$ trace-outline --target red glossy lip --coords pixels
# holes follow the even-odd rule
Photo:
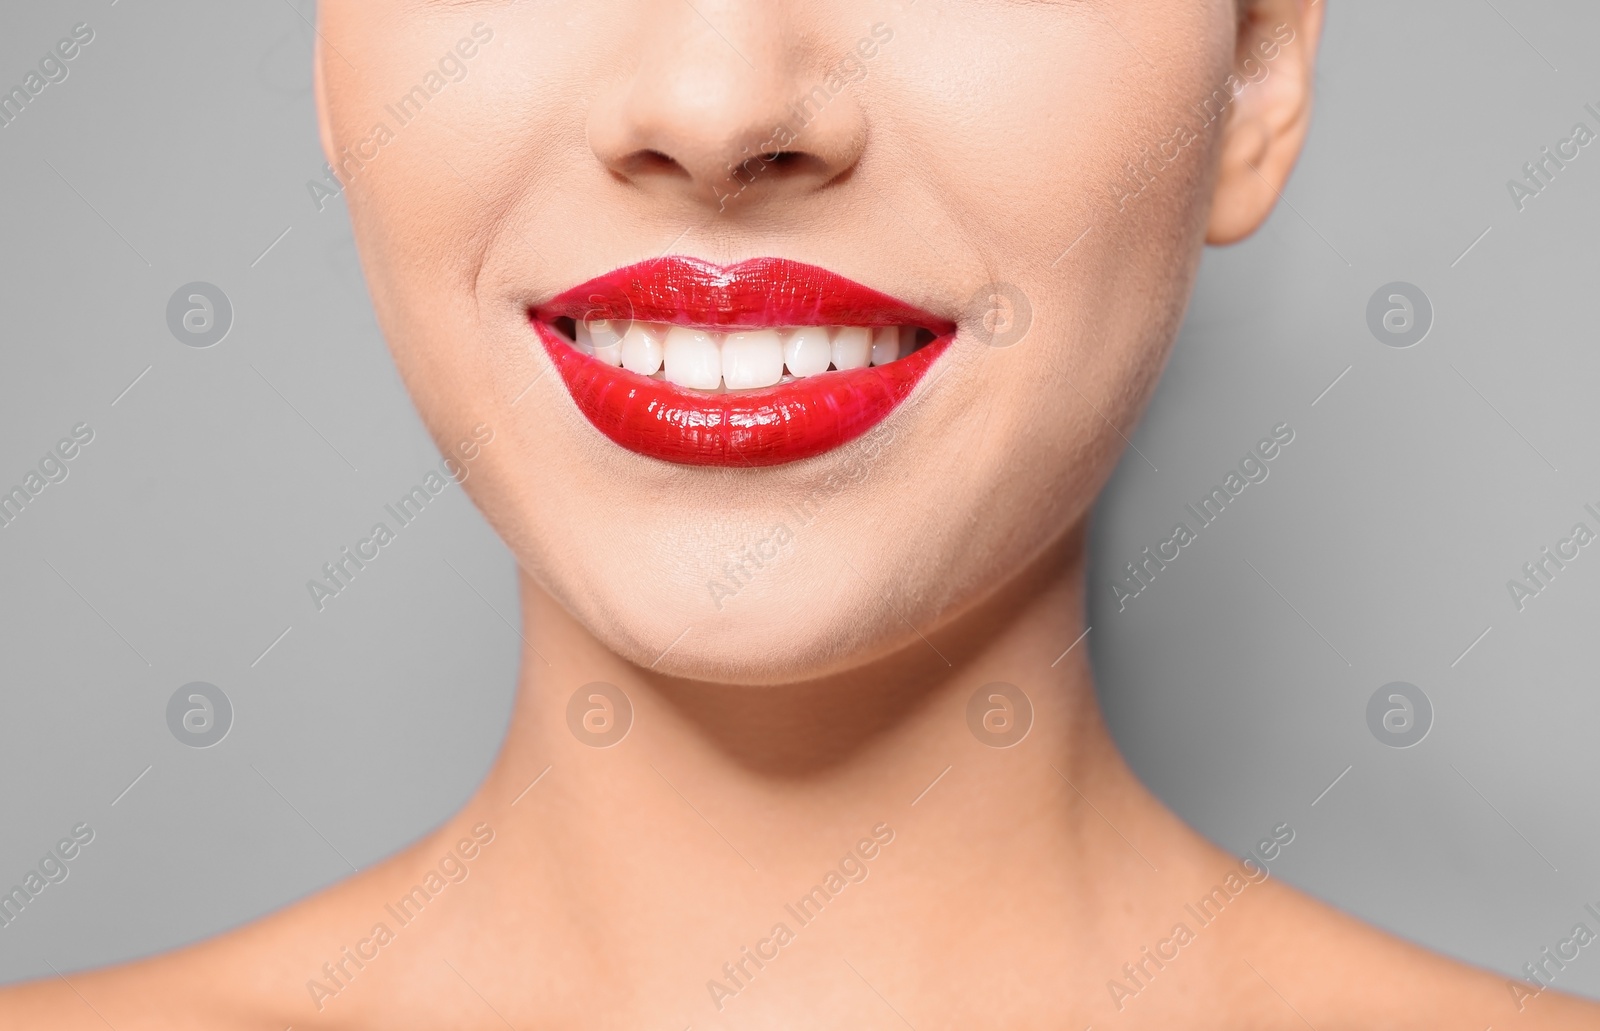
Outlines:
[[[902,403],[952,340],[955,325],[816,266],[764,257],[724,267],[684,257],[667,257],[624,268],[575,287],[530,312],[534,327],[578,408],[594,426],[620,447],[678,465],[765,466],[796,461],[831,450],[866,432]],[[606,364],[576,350],[551,322],[562,317],[648,321],[717,330],[808,325],[911,325],[934,332],[936,339],[906,357],[882,366],[832,371],[759,390],[715,394],[690,390]]]

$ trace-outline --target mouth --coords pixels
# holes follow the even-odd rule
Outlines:
[[[619,446],[648,457],[685,465],[762,466],[798,461],[834,449],[868,431],[901,404],[953,339],[955,325],[821,268],[776,258],[757,258],[724,268],[692,258],[668,257],[630,266],[580,285],[531,310],[529,319],[579,410],[595,428]]]

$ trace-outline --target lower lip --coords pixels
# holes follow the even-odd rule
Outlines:
[[[827,372],[765,389],[719,394],[698,393],[603,363],[571,347],[557,330],[538,319],[530,320],[579,410],[597,430],[621,447],[647,457],[684,465],[747,467],[769,466],[798,461],[830,451],[865,433],[899,407],[954,337],[946,335],[887,365]]]

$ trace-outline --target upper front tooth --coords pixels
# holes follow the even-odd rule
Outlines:
[[[747,389],[775,385],[781,380],[784,366],[783,344],[777,330],[754,330],[728,333],[722,344],[722,374],[725,386],[729,389]]]
[[[872,333],[869,327],[848,326],[835,330],[831,348],[832,365],[841,370],[867,367],[870,363],[872,343]]]
[[[883,365],[910,354],[919,330],[909,326],[802,326],[785,329],[739,330],[724,335],[689,327],[616,320],[578,320],[574,335],[577,349],[602,361],[648,377],[664,370],[664,378],[677,385],[700,390],[716,390],[720,385],[735,390],[767,387],[783,381],[785,370],[794,377],[815,376],[833,367],[843,370]]]
[[[580,319],[576,324],[575,331],[575,341],[576,349],[587,355],[593,355],[594,351],[592,337],[587,324]]]
[[[805,326],[792,330],[784,344],[784,360],[789,372],[798,378],[819,374],[827,370],[832,359],[832,349],[827,326]]]
[[[896,326],[883,326],[873,330],[871,349],[871,364],[875,366],[884,365],[899,358],[899,332]]]
[[[667,327],[635,321],[627,329],[620,342],[620,357],[622,366],[629,371],[648,376],[660,370],[663,358],[662,340]]]
[[[593,353],[597,359],[609,365],[616,366],[621,364],[621,336],[626,327],[620,320],[579,320],[578,325],[579,343],[582,344],[586,332],[592,343]]]
[[[717,343],[707,332],[685,327],[673,327],[668,331],[663,345],[665,378],[675,384],[696,389],[713,390],[720,385],[722,378],[722,362]]]

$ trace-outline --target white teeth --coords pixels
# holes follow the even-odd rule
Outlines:
[[[899,334],[897,328],[891,325],[874,329],[872,336],[870,357],[872,366],[884,365],[899,358]]]
[[[674,384],[700,390],[714,390],[721,384],[723,372],[721,356],[717,342],[709,333],[685,327],[672,327],[667,334],[663,345],[665,378]]]
[[[645,376],[656,376],[681,387],[706,391],[759,389],[797,378],[816,376],[831,369],[850,370],[888,364],[913,352],[920,331],[914,326],[807,326],[738,330],[725,333],[668,324],[607,320],[575,320],[573,348],[600,361]]]
[[[775,385],[781,380],[784,368],[784,358],[782,340],[776,330],[757,330],[729,333],[722,343],[722,375],[727,389],[749,389]]]
[[[870,328],[852,326],[835,329],[831,346],[832,365],[839,370],[867,367],[870,363],[872,340],[872,332]]]
[[[664,326],[635,322],[627,328],[620,342],[621,365],[629,371],[650,377],[660,370],[663,359],[662,339]]]
[[[796,377],[807,377],[827,371],[832,357],[832,349],[827,326],[806,326],[792,330],[784,344],[784,359],[789,372]]]
[[[623,324],[614,320],[601,320],[581,321],[577,323],[578,340],[581,348],[585,332],[591,340],[592,352],[597,359],[611,366],[621,365],[621,352],[620,343]]]

